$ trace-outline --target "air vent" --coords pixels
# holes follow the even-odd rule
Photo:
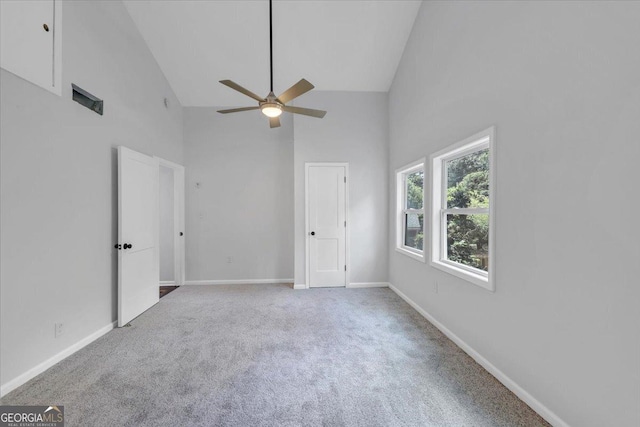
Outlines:
[[[103,100],[100,99],[72,83],[73,94],[72,96],[73,100],[77,102],[100,115],[103,115]]]

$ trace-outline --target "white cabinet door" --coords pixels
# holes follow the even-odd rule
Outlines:
[[[309,287],[344,287],[346,283],[346,185],[345,181],[346,171],[344,166],[309,166],[307,172],[308,227],[309,251]]]
[[[118,150],[118,289],[118,327],[123,326],[158,302],[159,298],[159,181],[159,165],[157,159],[120,146]]]
[[[41,0],[37,1],[21,0],[0,0],[0,66],[10,72],[20,77],[59,95],[61,94],[60,82],[61,54],[61,33],[60,29],[61,15],[61,0]]]

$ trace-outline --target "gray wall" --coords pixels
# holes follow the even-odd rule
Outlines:
[[[388,282],[388,254],[387,250],[388,230],[388,196],[387,192],[388,170],[388,98],[386,93],[346,92],[311,92],[298,99],[296,105],[327,110],[327,115],[321,120],[304,116],[294,116],[295,198],[295,284],[305,284],[305,162],[349,162],[350,174],[349,190],[350,194],[349,207],[350,225],[349,229],[351,266],[350,283],[379,282]]]
[[[159,249],[160,281],[175,281],[175,259],[174,254],[175,250],[174,246],[175,242],[174,217],[174,174],[173,169],[164,166],[160,166],[159,181],[159,203],[160,207],[159,218],[160,223],[159,238]]]
[[[496,266],[496,290],[495,294],[390,250],[390,279],[393,284],[571,426],[640,426],[640,285],[640,250],[637,217],[640,206],[637,195],[640,123],[640,2],[426,2],[422,5],[390,93],[390,170],[436,151],[492,125],[497,125]],[[396,230],[390,224],[390,246]],[[433,282],[438,281],[440,291],[435,294]],[[390,185],[392,199],[395,191],[392,178]]]
[[[182,114],[180,105],[121,2],[63,2],[63,96],[59,97],[2,70],[0,76],[1,238],[0,382],[4,384],[116,319],[116,276],[117,254],[113,247],[117,237],[117,181],[116,146],[120,145],[182,163]],[[100,116],[71,100],[71,81],[105,100],[104,116]],[[55,340],[54,325],[57,321],[64,324],[64,334]],[[169,110],[163,106],[163,97],[169,98]]]
[[[222,280],[291,279],[293,275],[293,125],[290,115],[282,115],[282,127],[270,129],[266,118],[258,111],[224,115],[217,113],[215,108],[185,108],[184,128],[186,172],[186,280]]]

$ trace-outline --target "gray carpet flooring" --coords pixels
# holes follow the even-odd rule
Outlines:
[[[123,328],[112,331],[4,397],[1,404],[64,404],[67,426],[471,426],[539,426],[547,423],[389,289],[318,289],[294,292],[289,285],[183,286],[160,300],[158,304]]]

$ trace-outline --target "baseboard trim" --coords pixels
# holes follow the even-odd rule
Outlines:
[[[347,285],[346,288],[385,288],[390,286],[390,282],[352,282]],[[303,289],[308,289],[306,284],[294,284],[292,288],[298,290]]]
[[[175,286],[175,281],[161,281],[159,282],[160,286]]]
[[[267,284],[288,283],[290,284],[294,282],[294,279],[290,278],[284,279],[247,279],[219,280],[188,280],[183,283],[186,285],[215,285],[238,284]]]
[[[387,282],[358,282],[354,283],[352,282],[345,287],[350,288],[384,288],[389,287],[390,284]]]
[[[75,343],[41,363],[15,378],[0,386],[0,397],[5,396],[6,394],[19,387],[56,364],[89,344],[112,330],[117,326],[117,320],[103,327]]]
[[[446,327],[397,288],[390,283],[388,287],[411,306],[444,334],[498,380],[542,417],[551,424],[556,427],[570,427],[562,419],[515,382],[454,333]]]

